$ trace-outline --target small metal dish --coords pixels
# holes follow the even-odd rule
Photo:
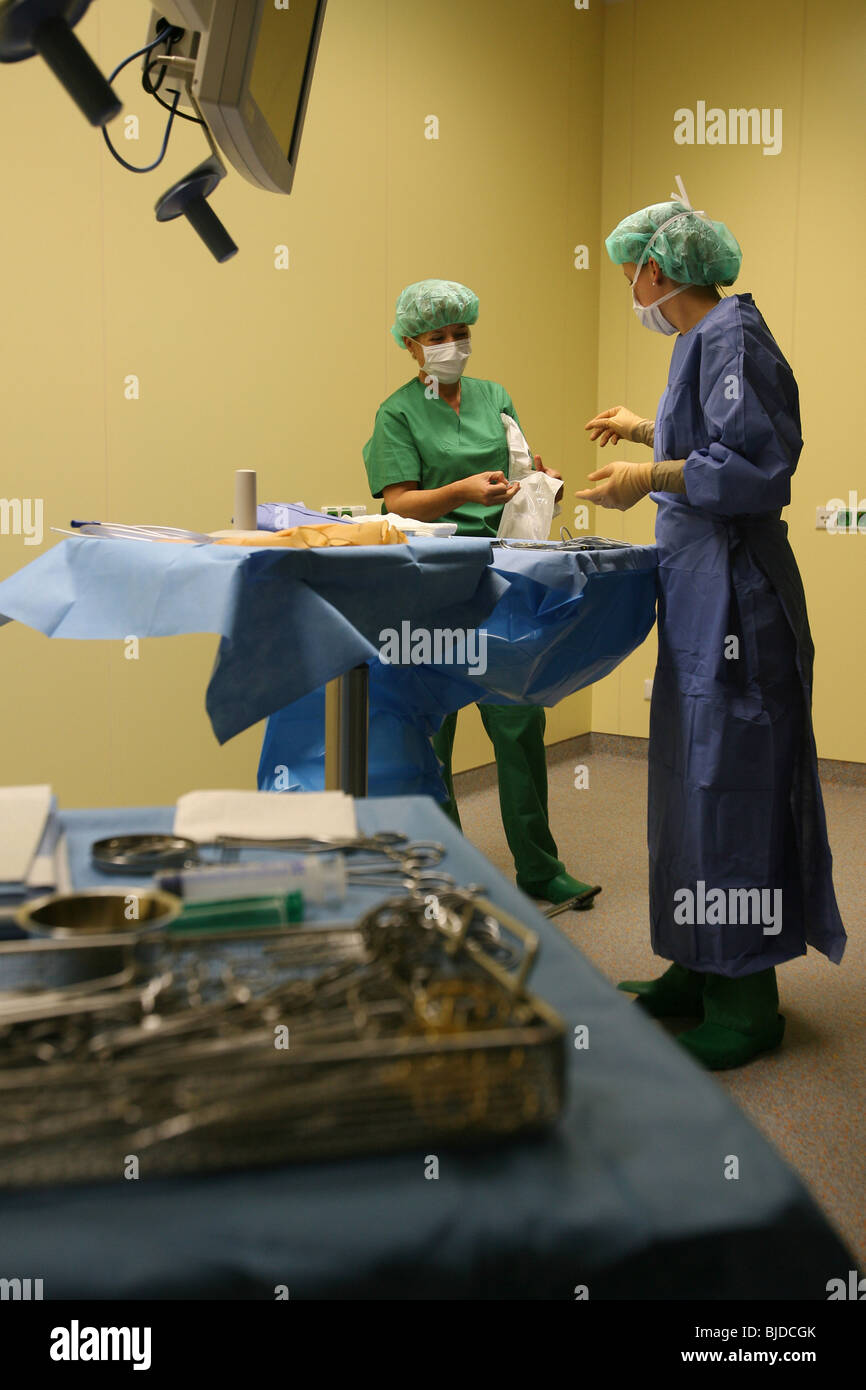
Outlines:
[[[102,873],[120,875],[139,874],[150,875],[160,869],[183,868],[199,862],[199,845],[192,840],[163,833],[138,833],[112,837],[94,842],[91,847],[92,866]]]

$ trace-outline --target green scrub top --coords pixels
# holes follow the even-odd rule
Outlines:
[[[417,482],[421,489],[435,489],[480,472],[500,470],[508,477],[509,458],[505,429],[499,413],[506,412],[520,425],[513,403],[504,388],[495,382],[462,377],[460,415],[442,398],[428,397],[423,382],[417,376],[387,398],[378,409],[372,437],[362,449],[372,496],[381,497],[385,487],[398,483]],[[456,524],[460,535],[495,538],[504,506],[467,502],[438,519]]]

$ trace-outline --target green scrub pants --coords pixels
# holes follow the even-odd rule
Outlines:
[[[514,860],[519,883],[545,884],[565,870],[548,824],[548,789],[546,756],[543,738],[546,722],[543,708],[536,706],[502,706],[478,703],[484,727],[493,745],[497,769],[501,815],[507,842]],[[442,773],[449,799],[443,808],[459,828],[460,822],[454,792],[452,772],[452,754],[457,718],[455,712],[448,715],[432,741],[435,753],[443,765]]]

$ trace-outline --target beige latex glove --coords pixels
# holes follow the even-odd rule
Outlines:
[[[665,460],[655,462],[652,466],[652,490],[665,492],[686,494],[686,486],[684,476],[684,470],[685,460]]]
[[[652,462],[634,463],[614,461],[604,465],[589,475],[589,481],[597,483],[596,487],[574,493],[577,498],[608,508],[626,511],[652,490],[653,482],[653,466]]]
[[[555,479],[562,480],[562,475],[557,471],[544,466],[541,456],[536,454],[533,457],[536,470],[542,472]],[[554,501],[557,505],[561,502],[563,495],[564,487],[560,487],[555,496]],[[558,510],[554,514],[558,514]]]
[[[389,523],[383,517],[349,526],[341,523],[333,523],[294,527],[272,533],[259,533],[260,538],[236,539],[232,537],[219,538],[213,542],[219,545],[245,545],[277,546],[293,548],[312,548],[379,545],[405,543],[407,538],[403,532]]]
[[[638,416],[623,406],[617,406],[601,412],[585,425],[585,429],[591,432],[590,439],[594,442],[600,437],[600,447],[604,447],[607,443],[623,440],[639,443],[652,447],[654,435],[654,422]]]

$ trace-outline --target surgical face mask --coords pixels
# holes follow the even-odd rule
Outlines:
[[[470,338],[434,345],[422,345],[424,353],[424,366],[431,376],[446,384],[456,383],[461,377],[472,350]]]
[[[673,222],[678,220],[685,214],[677,214],[659,226],[648,243],[636,268],[635,276],[632,282],[633,308],[643,327],[667,335],[675,334],[678,330],[661,312],[660,305],[671,299],[688,288],[687,283],[679,286],[650,305],[641,305],[636,297],[635,287],[642,268],[648,257],[650,247],[660,232]]]
[[[651,330],[667,335],[675,334],[678,330],[661,312],[660,305],[685,290],[688,286],[682,285],[662,297],[650,305],[641,305],[637,299],[634,288],[639,272],[639,269],[632,284],[633,298],[633,308],[643,326]]]

